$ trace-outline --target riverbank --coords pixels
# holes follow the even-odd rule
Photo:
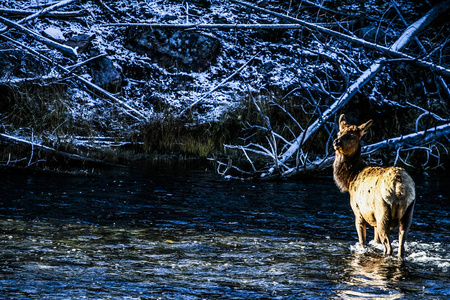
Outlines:
[[[409,25],[425,17],[436,8],[437,1],[405,1],[396,6],[370,1],[363,3],[351,1],[293,4],[289,1],[264,1],[256,7],[242,1],[156,1],[152,2],[128,1],[126,5],[120,1],[65,1],[49,3],[46,14],[26,1],[13,1],[11,7],[0,9],[10,29],[0,38],[0,92],[4,99],[0,105],[0,164],[12,167],[57,170],[80,166],[117,164],[132,165],[142,161],[152,162],[214,159],[243,176],[255,177],[272,169],[281,174],[289,168],[319,171],[310,167],[324,162],[333,152],[330,144],[336,133],[337,115],[345,112],[351,122],[358,124],[373,118],[374,125],[365,142],[370,144],[419,132],[428,132],[450,121],[448,78],[436,67],[449,68],[447,38],[450,31],[445,15],[431,14],[433,18],[416,34],[420,43],[405,34]],[[378,150],[369,157],[385,164],[396,164],[427,172],[448,164],[448,133],[440,138]],[[401,37],[409,40],[402,54],[425,58],[436,66],[432,69],[381,49],[392,46]],[[365,79],[361,78],[381,59],[380,70]],[[32,12],[39,14],[24,22],[30,33],[19,23]],[[349,102],[328,114],[341,98]],[[297,143],[301,146],[291,151],[287,159],[286,151]],[[179,28],[190,24],[210,24],[206,26]]]

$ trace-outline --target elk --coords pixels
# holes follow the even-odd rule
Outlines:
[[[375,242],[384,244],[384,255],[392,255],[392,250],[389,235],[392,228],[399,227],[399,241],[398,258],[402,258],[404,254],[404,244],[411,224],[415,202],[415,184],[411,177],[402,167],[387,167],[371,166],[366,163],[361,156],[361,139],[368,131],[373,122],[371,120],[359,126],[348,124],[343,113],[339,119],[339,131],[333,145],[335,152],[335,157],[333,165],[333,177],[341,192],[350,192],[350,204],[355,216],[355,223],[358,235],[359,242],[363,247],[366,242],[366,223],[374,228],[374,238]]]

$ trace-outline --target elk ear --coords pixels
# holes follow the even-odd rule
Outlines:
[[[373,120],[369,120],[369,121],[359,126],[358,128],[360,131],[360,135],[361,137],[367,133],[369,129],[372,125],[373,124]]]
[[[339,120],[339,129],[340,131],[344,129],[347,125],[347,122],[344,114],[341,114]]]

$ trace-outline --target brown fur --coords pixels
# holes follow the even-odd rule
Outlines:
[[[362,136],[367,133],[369,128],[372,124],[371,120],[359,126],[348,125],[343,114],[339,121],[339,132],[333,144],[336,152],[333,166],[334,170],[334,180],[342,192],[349,192],[351,206],[355,216],[355,223],[357,230],[360,244],[364,245],[366,241],[366,224],[373,226],[375,231],[374,238],[376,242],[381,242],[384,247],[384,254],[392,255],[392,249],[389,237],[390,230],[397,226],[399,227],[399,247],[398,258],[404,257],[404,243],[411,223],[415,201],[415,183],[404,169],[397,167],[386,167],[368,166],[361,157],[361,148],[360,141]]]

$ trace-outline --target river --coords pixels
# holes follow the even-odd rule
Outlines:
[[[365,248],[356,246],[357,236],[347,194],[340,193],[329,176],[300,181],[255,182],[227,181],[211,171],[187,170],[164,171],[153,168],[145,171],[129,169],[115,169],[88,175],[62,175],[1,173],[0,216],[0,298],[5,299],[445,299],[450,298],[450,224],[449,177],[435,178],[416,176],[417,200],[413,222],[406,244],[406,257],[402,262],[394,257],[382,257],[381,247],[372,242]],[[391,233],[395,255],[398,245],[397,230]],[[373,236],[371,229],[367,232],[370,240]]]

